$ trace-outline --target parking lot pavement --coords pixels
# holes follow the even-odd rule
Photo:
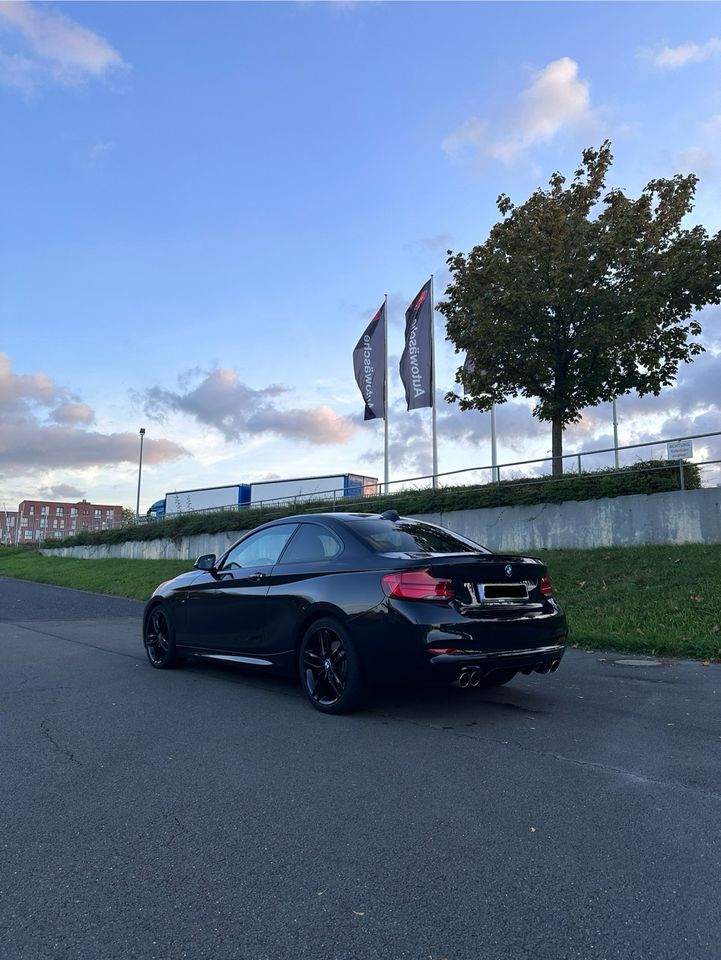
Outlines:
[[[137,601],[27,581],[0,577],[0,622],[7,621],[101,619],[108,617],[140,617],[144,605]]]
[[[4,960],[141,958],[145,960],[299,960],[465,960],[631,958],[720,960],[718,909],[721,898],[721,668],[683,661],[633,667],[622,656],[569,651],[557,675],[517,679],[499,691],[397,690],[379,692],[367,712],[338,718],[319,715],[290,682],[201,662],[171,673],[148,667],[140,643],[140,604],[0,579],[0,812],[0,954]]]

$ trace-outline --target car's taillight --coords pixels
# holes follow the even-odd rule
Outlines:
[[[553,595],[553,589],[550,578],[548,575],[542,577],[539,583],[539,588],[542,595],[546,597],[549,597]]]
[[[390,597],[395,598],[438,601],[446,601],[455,598],[452,583],[447,580],[437,579],[424,570],[419,570],[385,575],[382,579],[382,587],[385,594]]]

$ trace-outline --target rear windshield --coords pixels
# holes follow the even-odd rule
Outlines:
[[[355,534],[373,551],[379,553],[430,553],[439,554],[448,553],[489,552],[482,546],[444,529],[420,522],[401,521],[395,522],[388,520],[371,520],[353,521],[348,524]]]

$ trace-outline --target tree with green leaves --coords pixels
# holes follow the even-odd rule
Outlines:
[[[709,237],[702,225],[682,228],[681,223],[692,208],[698,177],[691,175],[651,180],[635,200],[618,188],[606,189],[606,177],[613,160],[608,140],[598,150],[586,149],[569,185],[559,172],[551,176],[548,189],[537,189],[525,203],[516,207],[505,193],[496,202],[503,219],[493,227],[487,240],[466,254],[447,253],[452,279],[438,308],[447,320],[447,337],[468,360],[455,374],[466,395],[449,393],[446,399],[468,409],[488,410],[514,394],[536,399],[533,415],[552,424],[553,472],[562,473],[563,428],[581,418],[583,409],[631,392],[656,395],[674,381],[679,366],[704,350],[695,338],[702,332],[696,310],[721,300],[721,233]]]
[[[123,507],[121,517],[121,527],[126,527],[131,526],[136,524],[136,518],[135,511],[130,508]]]

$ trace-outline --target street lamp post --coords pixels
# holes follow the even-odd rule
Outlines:
[[[500,482],[500,478],[497,461],[497,448],[496,425],[496,406],[494,403],[491,409],[491,455],[492,471],[491,478],[494,483]]]
[[[139,435],[140,433],[140,449],[139,460],[138,483],[137,490],[136,513],[136,523],[139,522],[139,513],[140,497],[141,485],[142,465],[143,445],[143,441],[145,433],[145,428],[140,428]]]

